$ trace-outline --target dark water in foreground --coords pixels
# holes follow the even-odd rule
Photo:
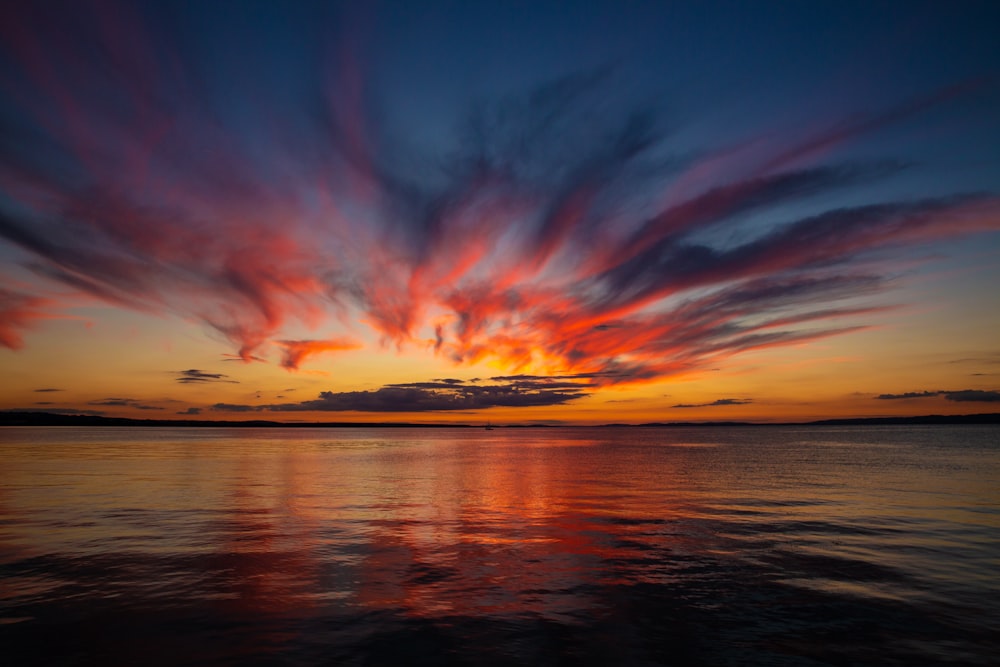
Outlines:
[[[4,664],[269,664],[402,665],[614,664],[629,665],[989,665],[1000,657],[1000,427],[771,427],[751,429],[375,429],[285,430],[0,428],[0,650]]]

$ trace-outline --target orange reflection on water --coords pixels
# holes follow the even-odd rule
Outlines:
[[[138,609],[179,610],[238,628],[226,636],[225,655],[248,656],[308,640],[320,620],[326,633],[367,618],[372,625],[402,619],[448,625],[459,619],[537,619],[580,627],[598,618],[625,618],[637,608],[632,591],[655,590],[655,605],[635,612],[648,618],[710,607],[741,585],[755,601],[760,581],[837,594],[902,600],[925,594],[911,579],[948,590],[965,582],[988,588],[993,572],[975,550],[998,519],[974,509],[998,502],[984,449],[961,450],[955,444],[910,446],[907,433],[885,443],[834,430],[808,441],[791,429],[672,431],[662,430],[500,429],[496,431],[399,429],[198,431],[126,429],[98,434],[84,444],[50,433],[37,443],[9,440],[0,448],[5,474],[0,487],[0,562],[10,568],[0,602],[27,619],[34,608],[79,599],[126,600]]]
[[[981,609],[994,610],[996,535],[997,478],[996,430],[948,430],[726,429],[559,429],[470,429],[223,430],[124,429],[104,432],[0,431],[0,567],[0,637],[15,640],[22,653],[36,649],[38,636],[61,636],[69,649],[51,664],[90,664],[95,648],[130,665],[154,645],[162,661],[253,662],[277,656],[299,663],[398,664],[430,643],[433,657],[496,655],[496,662],[534,664],[554,655],[638,664],[672,661],[678,651],[702,651],[694,664],[741,664],[725,646],[748,647],[746,629],[763,634],[753,664],[793,663],[795,655],[821,659],[846,616],[856,614],[893,633],[890,648],[933,634],[941,651],[950,651],[959,635],[966,646],[979,647],[989,634]],[[960,620],[938,626],[942,607]],[[904,650],[896,663],[920,664]]]
[[[620,517],[640,515],[659,519],[678,513],[676,491],[647,493],[641,497],[621,490],[635,484],[637,474],[627,473],[628,480],[617,479],[622,470],[603,469],[589,451],[600,444],[590,438],[571,442],[568,460],[565,440],[546,449],[544,440],[534,434],[533,439],[512,442],[503,438],[454,440],[446,453],[439,448],[432,457],[417,450],[376,457],[373,477],[387,481],[377,492],[378,519],[372,522],[373,531],[361,569],[355,602],[368,608],[404,610],[410,616],[513,616],[531,614],[566,620],[601,606],[594,588],[621,583],[613,568],[604,568],[601,563],[628,556],[628,550],[613,542],[614,533],[643,532],[628,523],[614,524]],[[568,465],[576,455],[578,465]]]

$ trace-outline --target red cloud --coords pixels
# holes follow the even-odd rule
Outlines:
[[[39,297],[0,288],[0,345],[12,349],[21,349],[24,345],[23,335],[24,331],[32,327],[37,320],[48,319],[52,316],[41,310],[44,306],[49,305],[49,301]]]
[[[277,344],[283,348],[283,355],[280,366],[290,370],[297,370],[306,358],[325,353],[336,352],[358,349],[362,347],[359,343],[348,339],[341,338],[325,340],[289,340],[277,341]]]
[[[590,374],[595,384],[644,380],[689,372],[743,351],[800,342],[853,330],[878,309],[860,301],[888,287],[882,278],[909,248],[960,235],[1000,229],[1000,198],[989,193],[831,207],[822,195],[867,185],[906,172],[903,162],[809,165],[822,155],[965,92],[958,86],[845,123],[825,122],[807,136],[767,135],[748,127],[753,139],[691,161],[686,143],[674,147],[642,108],[616,111],[592,75],[570,77],[472,118],[473,136],[458,136],[453,157],[429,156],[414,167],[364,107],[362,69],[348,53],[266,96],[243,75],[225,80],[239,99],[223,104],[200,92],[218,82],[187,51],[158,33],[147,38],[139,14],[80,11],[57,22],[22,2],[2,26],[11,110],[0,118],[5,153],[0,178],[5,207],[0,213],[0,240],[19,249],[38,276],[125,308],[174,314],[204,323],[227,339],[241,360],[257,359],[261,346],[278,339],[284,368],[295,369],[313,355],[359,348],[351,339],[282,340],[291,324],[317,329],[331,312],[363,320],[396,346],[433,339],[433,350],[458,364],[493,359],[516,371]],[[20,347],[24,330],[44,316],[39,298],[0,291],[0,346]]]

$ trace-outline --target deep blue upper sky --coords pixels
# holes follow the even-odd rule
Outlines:
[[[134,36],[168,48],[157,50],[195,68],[205,87],[198,95],[228,122],[254,124],[246,105],[271,104],[278,113],[302,113],[302,97],[335,84],[338,94],[357,95],[371,120],[385,120],[388,129],[427,150],[444,151],[470,105],[522,94],[565,76],[606,72],[608,103],[653,106],[679,134],[678,139],[697,149],[765,131],[801,128],[811,122],[836,122],[852,114],[881,111],[953,85],[980,83],[981,88],[950,104],[947,124],[923,118],[927,131],[900,130],[897,138],[914,152],[929,151],[944,158],[957,141],[967,160],[988,160],[1000,147],[992,112],[997,108],[1000,53],[996,32],[1000,9],[995,2],[605,2],[455,2],[299,3],[253,2],[150,3],[141,14],[144,33]],[[877,137],[866,149],[876,153],[882,146]],[[998,166],[984,164],[994,175]]]

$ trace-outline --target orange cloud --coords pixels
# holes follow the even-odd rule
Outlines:
[[[278,345],[283,348],[283,354],[281,362],[281,366],[289,370],[298,370],[300,366],[306,359],[320,354],[360,349],[361,345],[355,341],[343,338],[323,340],[289,340],[277,341]]]

